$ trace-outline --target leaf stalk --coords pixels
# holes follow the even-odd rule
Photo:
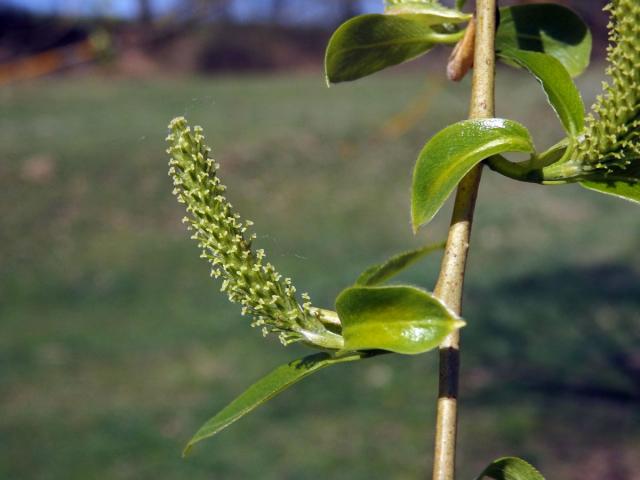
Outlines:
[[[461,31],[450,33],[439,33],[435,32],[430,34],[428,38],[435,43],[444,44],[455,44],[459,42],[464,36],[465,30],[459,30]]]

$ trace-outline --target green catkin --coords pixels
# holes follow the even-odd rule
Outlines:
[[[192,131],[183,117],[179,117],[170,122],[168,135],[169,175],[173,178],[174,192],[179,202],[185,204],[188,215],[183,220],[202,251],[201,257],[207,259],[212,267],[210,276],[223,278],[221,290],[227,294],[230,301],[242,305],[242,315],[253,316],[252,326],[261,327],[265,335],[271,332],[277,334],[284,345],[300,341],[305,341],[324,348],[341,348],[342,337],[327,331],[320,319],[320,312],[312,307],[307,293],[301,295],[304,302],[301,306],[296,299],[296,289],[289,278],[283,278],[270,263],[265,262],[264,250],[252,250],[252,241],[256,238],[255,234],[247,234],[247,230],[253,223],[249,221],[241,221],[224,195],[226,188],[217,176],[219,165],[212,159],[201,128],[196,126]]]
[[[611,16],[609,27],[608,67],[606,71],[611,80],[607,83],[603,83],[603,92],[592,107],[592,112],[587,118],[583,139],[577,147],[577,157],[588,169],[619,174],[630,168],[635,169],[640,159],[640,0],[616,0],[606,7]]]

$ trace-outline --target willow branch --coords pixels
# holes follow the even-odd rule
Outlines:
[[[434,293],[439,298],[457,313],[461,313],[463,286],[474,212],[482,171],[482,165],[478,165],[460,183],[457,193],[446,247],[439,276]],[[433,480],[453,480],[455,476],[456,437],[457,431],[457,403],[460,353],[459,346],[459,334],[457,330],[449,336],[440,347],[439,388],[433,473]],[[496,18],[496,0],[476,0],[476,35],[470,113],[470,119],[494,117],[495,40]]]

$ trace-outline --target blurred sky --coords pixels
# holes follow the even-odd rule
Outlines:
[[[19,0],[0,0],[0,4],[21,6],[38,12],[91,15],[100,15],[105,14],[117,16],[130,17],[137,13],[139,3],[135,0]],[[234,0],[233,8],[235,16],[239,18],[251,18],[266,13],[270,4],[270,0]],[[151,0],[155,14],[160,14],[168,12],[175,7],[179,0]],[[373,12],[382,10],[382,0],[360,0],[363,11]],[[312,12],[305,12],[311,15]]]

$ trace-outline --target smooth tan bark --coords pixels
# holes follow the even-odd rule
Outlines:
[[[435,295],[457,313],[461,315],[463,287],[475,205],[482,173],[482,165],[478,165],[459,183],[446,247],[437,283],[434,291]],[[460,358],[460,337],[457,331],[447,338],[440,347],[439,394],[438,398],[435,446],[433,470],[433,480],[453,480],[455,476],[458,386]],[[490,118],[494,116],[495,45],[496,13],[496,0],[476,0],[476,34],[470,111],[469,119]]]

